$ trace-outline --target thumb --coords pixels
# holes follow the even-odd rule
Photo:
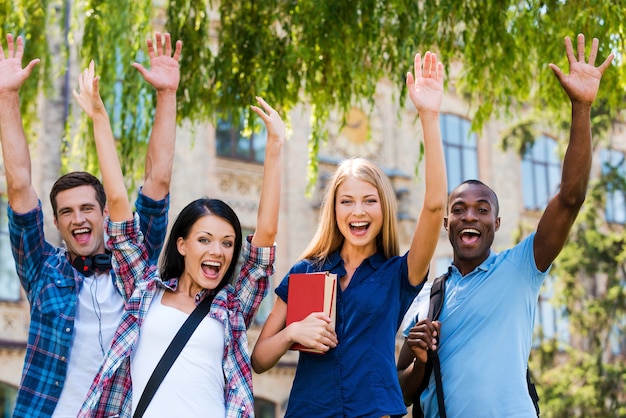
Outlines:
[[[559,81],[562,82],[564,75],[561,69],[556,65],[552,63],[549,64],[549,66],[552,70]]]
[[[142,64],[136,63],[132,63],[132,66],[136,69],[137,69],[144,79],[146,78],[147,70]]]
[[[412,73],[407,71],[406,82],[407,87],[410,87],[414,85],[415,81]]]
[[[25,72],[27,77],[31,74],[34,68],[40,61],[40,59],[36,58],[38,59],[34,59],[28,63],[28,64],[24,69]]]

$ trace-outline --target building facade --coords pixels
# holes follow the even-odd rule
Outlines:
[[[355,104],[344,127],[337,120],[330,124],[330,138],[319,153],[319,174],[311,195],[307,194],[307,166],[310,108],[304,103],[289,114],[292,130],[284,148],[284,164],[276,270],[272,287],[277,285],[305,247],[315,232],[323,187],[339,161],[352,156],[362,156],[375,161],[390,177],[398,199],[401,248],[405,252],[409,247],[424,191],[423,164],[419,163],[421,132],[415,111],[409,101],[404,107],[391,97],[395,87],[383,79],[379,85],[374,107],[370,109],[364,104]],[[500,198],[501,227],[493,244],[496,250],[512,246],[521,223],[536,224],[540,211],[558,186],[560,178],[560,158],[556,151],[560,133],[545,131],[526,155],[521,157],[513,151],[502,151],[501,138],[514,122],[492,118],[478,135],[470,132],[470,110],[450,82],[443,105],[441,122],[450,189],[466,178],[477,178],[491,186]],[[235,209],[245,230],[254,231],[262,174],[262,161],[265,141],[262,131],[246,139],[232,123],[224,121],[214,125],[179,126],[171,195],[171,221],[190,200],[205,196],[223,199]],[[14,272],[6,228],[6,205],[4,176],[1,172],[0,286],[0,416],[8,416],[20,377],[26,342],[29,318],[27,302]],[[50,161],[47,150],[59,145],[60,120],[55,111],[59,106],[44,106],[44,128],[38,143],[33,145],[33,165],[35,186],[46,211],[48,240],[61,244],[53,223],[47,196],[55,176],[50,175],[59,165],[58,161]],[[261,375],[253,375],[257,414],[261,418],[281,417],[284,413],[297,361],[297,353],[289,351],[273,369]],[[452,258],[452,250],[442,226],[437,251],[433,261],[431,279],[440,274]],[[250,346],[254,344],[276,296],[270,292],[249,332]],[[626,144],[622,126],[615,128],[611,158],[623,161]],[[618,195],[611,216],[624,224],[624,199]],[[594,159],[592,177],[597,177],[602,169],[600,151]]]

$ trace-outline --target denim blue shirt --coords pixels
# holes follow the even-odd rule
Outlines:
[[[412,287],[408,280],[407,256],[397,256],[387,260],[380,252],[365,260],[356,270],[347,288],[343,291],[338,286],[336,328],[338,346],[322,355],[301,352],[289,401],[286,417],[380,417],[386,415],[405,415],[406,411],[398,381],[395,360],[395,338],[397,330],[407,309],[422,286]],[[338,252],[331,254],[321,267],[313,264],[308,260],[302,260],[294,265],[276,290],[276,294],[287,303],[289,273],[329,271],[340,277],[347,275],[344,264]]]
[[[24,366],[13,417],[43,417],[52,416],[64,384],[72,342],[78,293],[84,278],[73,268],[66,250],[52,245],[45,240],[42,209],[40,201],[36,208],[24,214],[19,214],[8,208],[10,238],[18,276],[27,295],[30,305],[30,325]],[[153,201],[140,192],[136,202],[136,209],[140,218],[141,229],[146,237],[151,260],[156,263],[166,234],[169,203],[169,196],[159,201]],[[112,278],[122,298],[124,293],[112,272]]]

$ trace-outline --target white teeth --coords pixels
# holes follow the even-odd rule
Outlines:
[[[221,263],[212,261],[206,261],[208,262],[203,262],[202,264],[207,266],[218,267],[218,269],[221,265]]]
[[[87,228],[82,228],[80,229],[75,230],[74,229],[73,234],[88,233],[91,231]]]
[[[353,227],[361,227],[366,226],[370,223],[366,222],[356,222],[349,224]]]
[[[462,234],[467,233],[473,234],[480,235],[480,232],[478,230],[470,228],[466,229],[463,229],[461,232]]]

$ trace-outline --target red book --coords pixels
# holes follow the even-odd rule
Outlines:
[[[294,273],[289,276],[288,297],[287,307],[286,326],[293,322],[301,321],[313,312],[323,312],[331,318],[331,325],[335,326],[336,308],[337,275],[327,272],[317,272],[313,273]],[[303,346],[300,344],[296,343],[289,349],[323,354],[321,351]]]

